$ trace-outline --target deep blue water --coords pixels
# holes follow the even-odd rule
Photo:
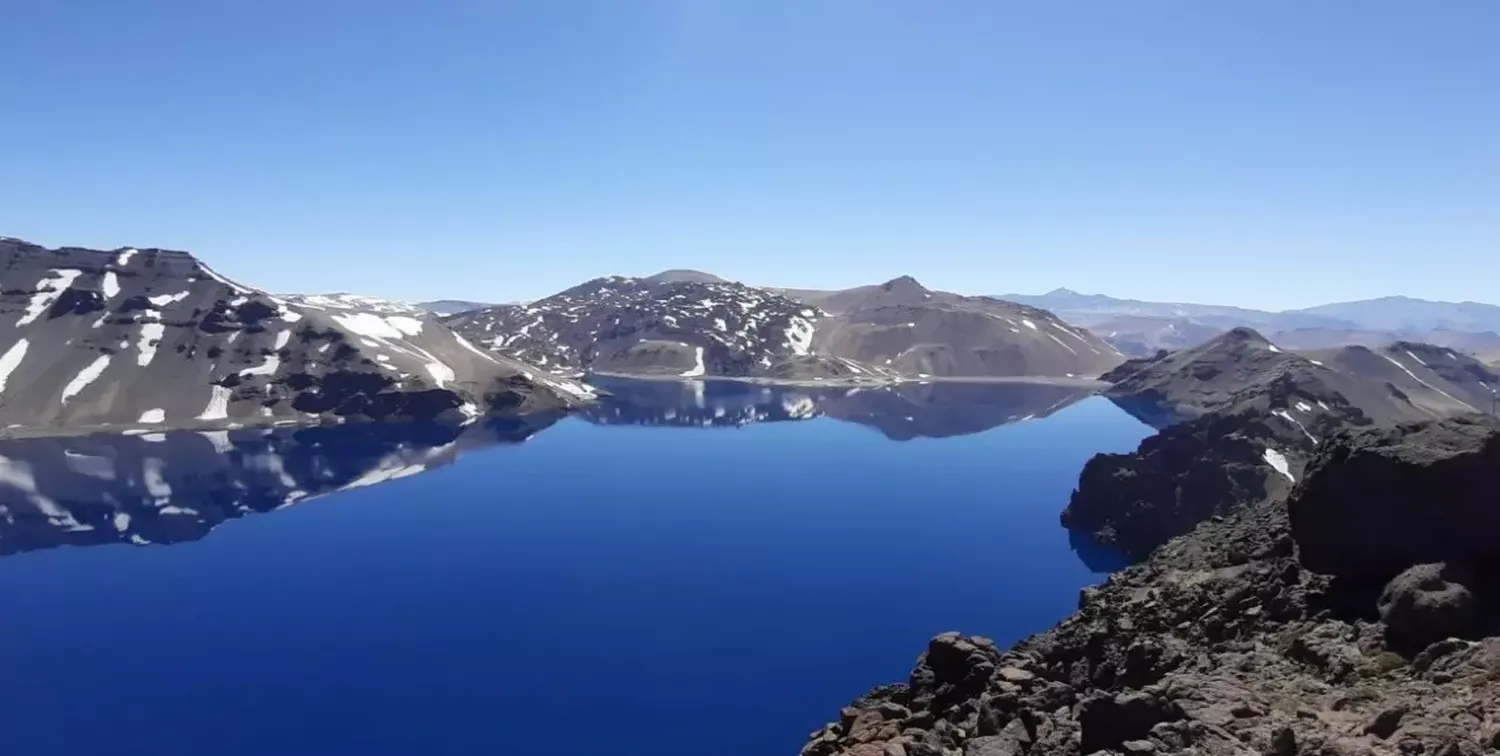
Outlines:
[[[705,388],[621,383],[608,406],[539,430],[508,425],[451,438],[441,430],[329,430],[0,442],[0,500],[8,508],[0,532],[0,727],[8,753],[145,755],[530,753],[755,756],[792,753],[846,702],[876,684],[903,679],[929,636],[955,628],[1008,643],[1049,626],[1075,608],[1078,589],[1103,577],[1074,552],[1057,519],[1084,461],[1095,452],[1130,449],[1151,431],[1106,401],[1043,388],[930,386],[850,396],[711,384]],[[289,497],[326,492],[378,469],[416,471],[428,471],[328,495],[264,514]]]

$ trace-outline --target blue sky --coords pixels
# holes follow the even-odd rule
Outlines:
[[[1486,0],[965,1],[843,0],[264,0],[249,4],[195,0],[0,0],[0,150],[0,233],[50,245],[159,246],[194,250],[225,274],[274,291],[348,290],[403,299],[450,297],[498,301],[541,296],[598,275],[690,266],[756,284],[838,288],[912,274],[930,286],[970,293],[1039,292],[1063,285],[1086,292],[1279,308],[1398,293],[1437,299],[1500,299],[1500,4]]]

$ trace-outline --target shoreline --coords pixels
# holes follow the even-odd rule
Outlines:
[[[681,383],[728,381],[757,385],[808,388],[850,388],[891,387],[912,384],[916,385],[942,383],[961,384],[1013,384],[1075,387],[1102,390],[1113,384],[1094,378],[1055,376],[907,376],[883,378],[857,377],[821,379],[798,379],[757,376],[726,376],[720,375],[686,376],[666,374],[639,374],[608,371],[592,371],[577,379],[587,382],[589,376],[634,380]]]

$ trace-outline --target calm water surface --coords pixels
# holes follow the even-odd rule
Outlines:
[[[0,441],[0,618],[0,725],[7,752],[31,755],[445,754],[506,753],[759,756],[791,753],[842,705],[874,684],[902,679],[930,635],[958,628],[1008,643],[1045,628],[1074,609],[1078,588],[1100,579],[1109,559],[1075,554],[1057,520],[1082,464],[1092,453],[1130,449],[1151,431],[1106,401],[1055,387],[935,385],[853,393],[770,390],[741,385],[609,382],[617,397],[585,416],[455,430],[401,427]]]

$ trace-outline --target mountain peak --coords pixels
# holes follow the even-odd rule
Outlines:
[[[898,292],[928,292],[928,290],[913,277],[909,275],[903,275],[883,283],[880,288],[885,291]]]
[[[1048,292],[1043,296],[1058,297],[1077,297],[1082,295],[1078,292],[1065,287],[1060,287]]]
[[[727,283],[727,280],[706,272],[690,269],[668,269],[647,277],[643,280],[654,283]]]

